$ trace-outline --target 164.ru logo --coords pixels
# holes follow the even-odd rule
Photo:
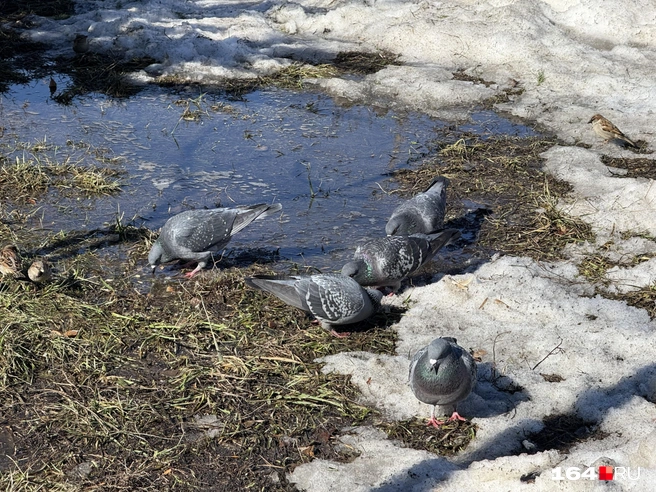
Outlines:
[[[552,479],[555,480],[596,480],[602,480],[606,481],[613,480],[639,480],[640,476],[640,467],[636,468],[625,467],[599,466],[598,468],[586,467],[588,468],[572,467],[557,467],[552,470]]]

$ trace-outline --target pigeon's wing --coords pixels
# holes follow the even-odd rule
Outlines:
[[[414,355],[410,363],[409,369],[409,373],[408,378],[412,386],[413,374],[415,369],[418,362],[427,351],[429,347],[425,346],[417,351]]]
[[[247,226],[253,221],[259,219],[264,218],[282,210],[282,205],[279,203],[270,205],[264,204],[260,204],[249,206],[237,207],[237,212],[233,222],[230,234],[232,236]]]
[[[471,354],[465,349],[459,345],[458,346],[455,338],[447,337],[443,337],[451,343],[455,353],[460,360],[460,363],[464,366],[463,377],[463,387],[466,391],[465,398],[477,383],[477,365]],[[469,380],[467,382],[467,376]]]
[[[224,237],[229,234],[235,214],[231,209],[220,208],[207,210],[190,210],[182,212],[170,218],[162,228],[160,236],[163,240],[172,244],[181,245],[194,251],[203,251],[217,237]],[[199,250],[200,245],[205,246]]]
[[[303,278],[298,282],[297,287],[300,295],[304,297],[306,303],[311,313],[318,318],[331,321],[350,320],[359,317],[365,307],[365,291],[351,278],[340,275],[323,274]]]
[[[269,292],[279,298],[284,302],[289,305],[296,307],[305,311],[311,311],[303,297],[299,293],[296,283],[300,282],[299,277],[270,276],[262,275],[257,275],[253,277],[245,279],[247,285],[262,290]]]

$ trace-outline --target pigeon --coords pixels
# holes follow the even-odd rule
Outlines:
[[[31,265],[28,270],[28,276],[31,281],[41,284],[49,281],[52,274],[50,266],[46,260],[35,260]]]
[[[1,276],[10,275],[16,278],[24,278],[24,275],[21,270],[21,258],[16,245],[5,245],[0,252],[0,272]]]
[[[322,327],[337,335],[334,331],[334,326],[355,323],[367,319],[377,311],[380,306],[383,295],[379,290],[362,288],[354,279],[338,274],[316,274],[307,276],[274,276],[258,275],[246,279],[247,285],[270,293],[278,297],[287,304],[301,309],[310,313],[318,319]]]
[[[429,234],[435,232],[443,226],[446,204],[446,191],[449,181],[446,177],[438,176],[432,182],[427,190],[404,202],[395,209],[386,225],[386,234],[389,236],[393,235],[406,236],[418,233]]]
[[[624,135],[611,121],[599,114],[595,114],[589,121],[592,125],[594,132],[605,140],[605,142],[614,141],[623,145],[638,149],[639,147],[636,143]]]
[[[446,422],[435,419],[435,407],[439,405],[450,406],[453,412],[448,421],[465,420],[456,412],[456,405],[470,394],[476,383],[476,365],[471,355],[457,343],[456,338],[445,337],[435,339],[427,346],[419,350],[414,356],[410,364],[409,377],[410,386],[417,399],[432,406],[431,417],[427,424],[437,428]]]
[[[439,249],[455,238],[459,237],[460,233],[457,229],[447,229],[437,233],[429,235],[421,234],[415,234],[408,236],[390,236],[372,240],[358,247],[355,252],[354,259],[343,266],[341,273],[354,279],[361,285],[379,287],[390,286],[395,292],[400,287],[401,281],[407,278],[433,257]]]
[[[278,203],[273,205],[261,204],[235,207],[185,211],[170,218],[163,226],[159,237],[152,246],[148,256],[148,261],[154,272],[158,264],[180,259],[198,263],[194,270],[185,275],[190,278],[205,267],[213,252],[225,248],[232,236],[247,226],[253,221],[274,214],[282,209],[282,205]]]

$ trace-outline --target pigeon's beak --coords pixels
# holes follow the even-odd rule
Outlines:
[[[431,363],[431,367],[437,374],[439,366],[438,361],[437,359],[429,359],[430,365]]]
[[[152,270],[151,271],[153,277],[155,275],[155,271],[157,267],[157,265],[153,265],[151,266]]]

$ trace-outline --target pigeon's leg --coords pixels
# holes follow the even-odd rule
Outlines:
[[[187,278],[191,278],[198,272],[204,268],[206,264],[206,262],[199,262],[195,269],[192,271],[185,274],[185,275]]]
[[[334,336],[338,338],[346,338],[350,336],[350,332],[340,332],[342,333],[337,332],[334,330],[330,330],[330,333]]]
[[[323,328],[329,332],[329,333],[338,338],[345,338],[350,336],[350,332],[343,332],[339,333],[335,331],[331,324],[327,322],[314,319],[311,323],[316,324],[320,323],[322,327]]]
[[[448,421],[453,421],[457,420],[462,421],[466,421],[466,419],[459,415],[457,411],[454,411],[451,416],[452,417],[449,417]]]
[[[431,411],[431,416],[429,420],[426,425],[428,426],[431,425],[436,428],[438,428],[446,422],[435,419],[435,406],[432,406]]]

